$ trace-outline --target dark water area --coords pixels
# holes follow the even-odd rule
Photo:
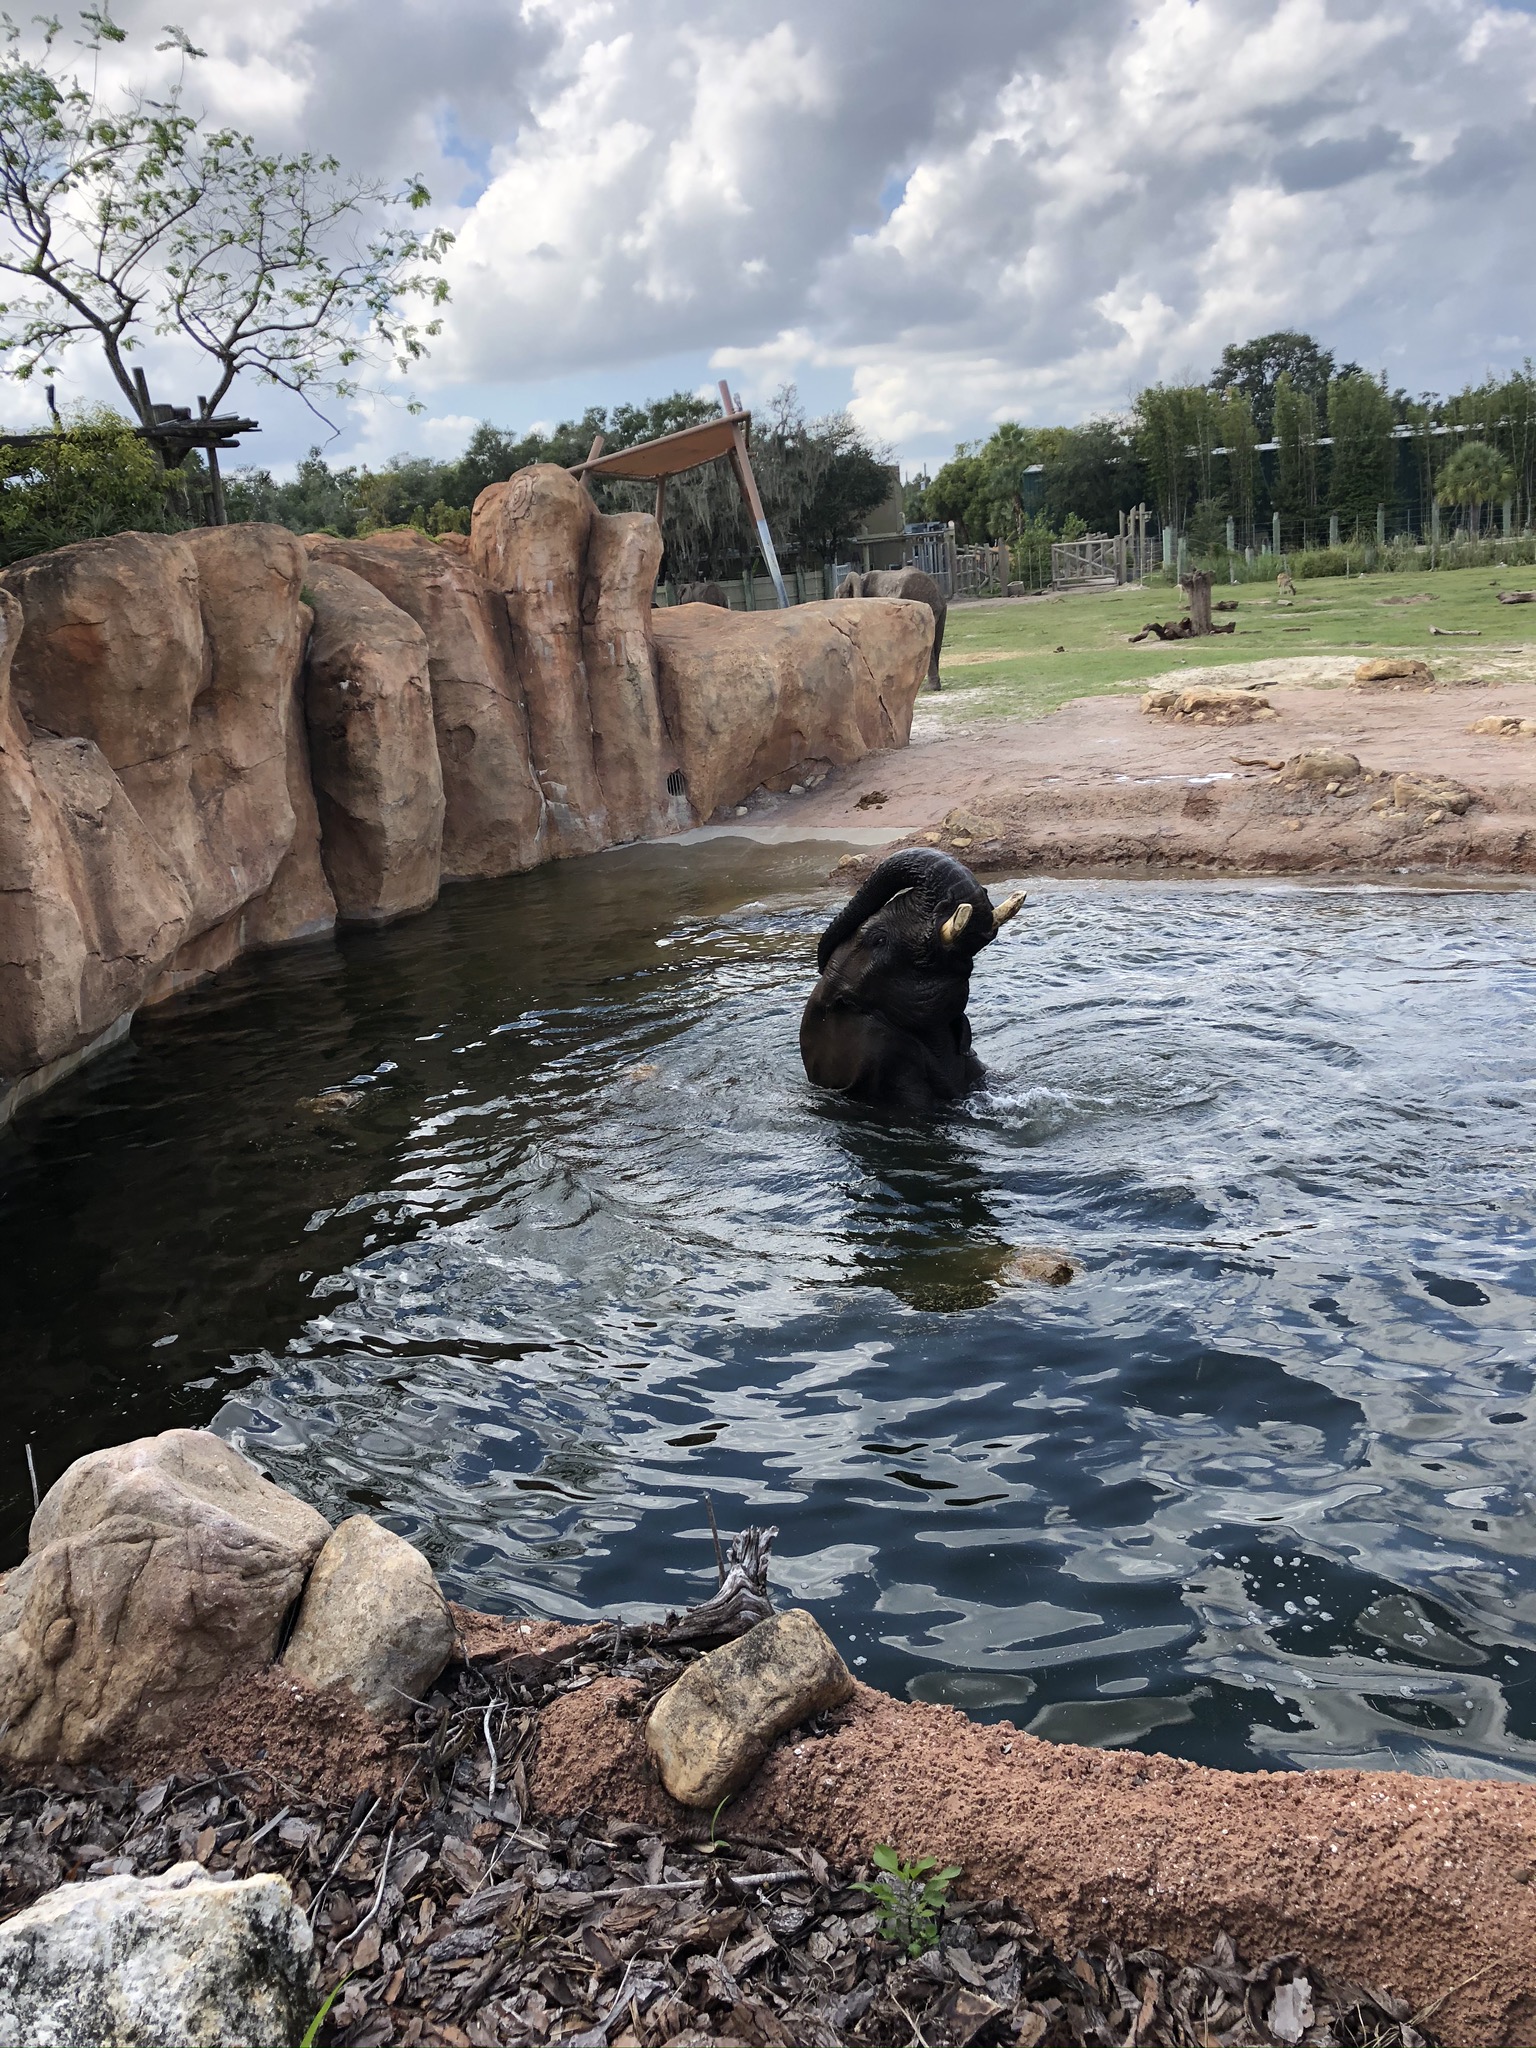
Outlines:
[[[488,1608],[567,1617],[661,1612],[713,1584],[706,1492],[724,1527],[776,1522],[778,1593],[813,1608],[867,1680],[1063,1739],[1138,1745],[1241,1768],[1362,1762],[1459,1775],[1536,1776],[1536,1071],[1536,904],[1522,893],[1048,884],[978,965],[971,1010],[990,1088],[941,1122],[904,1126],[817,1097],[800,1073],[795,1032],[830,894],[826,847],[769,850],[729,841],[619,853],[457,891],[409,924],[252,961],[135,1025],[132,1038],[0,1133],[1,1562],[25,1547],[28,1438],[45,1485],[84,1450],[179,1423],[212,1423],[335,1519],[362,1507],[422,1545],[453,1593]],[[1066,1289],[1008,1284],[1017,1246],[1059,1248],[1082,1269]],[[300,1104],[335,1087],[357,1098],[336,1116]]]

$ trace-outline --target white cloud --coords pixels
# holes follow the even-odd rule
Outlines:
[[[458,232],[446,332],[418,386],[440,422],[418,445],[440,445],[445,422],[490,403],[513,425],[579,378],[648,396],[657,362],[728,370],[758,393],[788,374],[834,380],[873,432],[908,448],[982,431],[997,418],[1066,419],[1119,404],[1145,379],[1207,372],[1224,342],[1290,324],[1414,386],[1448,386],[1518,352],[1536,303],[1519,227],[1536,203],[1536,19],[1474,0],[1150,0],[1140,16],[1101,0],[971,0],[951,34],[930,3],[894,4],[855,26],[808,0],[594,0],[578,6],[534,0],[289,0],[247,13],[202,0],[186,24],[211,55],[192,75],[214,113],[388,177],[424,170]],[[123,0],[140,63],[165,10],[161,0]],[[371,448],[389,416],[358,419]]]

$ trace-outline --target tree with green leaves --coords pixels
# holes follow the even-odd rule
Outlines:
[[[1119,514],[1138,504],[1144,492],[1143,470],[1133,442],[1121,422],[1098,418],[1054,437],[1054,446],[1044,458],[1040,500],[1044,514],[1059,529],[1070,516],[1083,521],[1088,531],[1111,534],[1117,530]]]
[[[1277,386],[1282,375],[1288,379],[1292,391],[1309,395],[1317,407],[1325,405],[1329,383],[1335,374],[1356,374],[1358,366],[1350,364],[1337,371],[1333,352],[1320,346],[1310,335],[1295,330],[1282,330],[1239,344],[1228,344],[1209,381],[1211,390],[1241,394],[1249,401],[1260,440],[1272,439]]]
[[[1288,372],[1282,371],[1277,379],[1274,394],[1273,435],[1278,444],[1274,496],[1276,510],[1302,523],[1304,539],[1318,512],[1321,480],[1319,414],[1315,392],[1294,384]]]
[[[1374,525],[1377,507],[1395,500],[1395,451],[1393,433],[1396,421],[1393,403],[1381,381],[1361,372],[1335,376],[1328,391],[1328,424],[1333,439],[1329,491],[1330,507],[1343,518]]]
[[[1482,507],[1495,503],[1511,493],[1514,476],[1499,451],[1484,441],[1469,441],[1460,446],[1444,465],[1436,482],[1436,494],[1440,502],[1465,511],[1470,537],[1475,541],[1478,537]]]
[[[89,409],[54,432],[17,445],[0,445],[0,566],[80,539],[96,537],[133,527],[155,531],[167,524],[167,480],[151,448],[133,432],[132,423],[104,407]]]
[[[306,400],[355,393],[360,367],[387,357],[402,371],[423,355],[447,292],[437,268],[452,238],[442,228],[419,233],[410,222],[430,199],[418,179],[399,190],[342,174],[334,158],[269,153],[233,129],[209,129],[183,105],[181,80],[159,101],[133,91],[108,103],[60,50],[60,22],[43,19],[32,47],[7,17],[0,41],[0,282],[0,365],[21,382],[51,372],[81,340],[96,345],[134,417],[147,426],[153,418],[132,361],[151,335],[188,340],[210,360],[208,407],[214,411],[242,375],[282,387]],[[126,40],[104,3],[81,14],[91,69],[105,46]],[[179,29],[156,48],[177,50],[184,64],[202,55]],[[411,309],[422,300],[433,316],[419,324]]]

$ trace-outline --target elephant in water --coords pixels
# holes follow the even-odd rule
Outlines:
[[[946,600],[937,582],[923,570],[909,566],[898,570],[871,571],[847,575],[835,594],[839,598],[878,597],[902,598],[927,604],[933,613],[935,624],[926,686],[934,692],[941,689],[939,664],[947,613]]]
[[[984,1069],[971,1050],[972,1034],[966,1012],[972,961],[1026,900],[1017,894],[994,908],[986,891],[964,865],[937,849],[916,848],[896,852],[881,862],[822,934],[818,950],[819,979],[803,1013],[799,1036],[803,1062],[810,1081],[859,1101],[923,1112],[956,1100],[984,1079]]]

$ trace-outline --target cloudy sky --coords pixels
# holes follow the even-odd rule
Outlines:
[[[275,144],[332,149],[349,167],[395,179],[419,171],[457,239],[447,267],[454,295],[443,337],[413,383],[426,415],[412,420],[392,397],[343,412],[329,453],[375,459],[404,448],[451,454],[480,417],[516,428],[727,376],[750,402],[792,377],[814,410],[845,404],[908,465],[932,462],[997,421],[1062,422],[1121,405],[1146,380],[1208,374],[1224,342],[1292,324],[1412,389],[1445,389],[1535,351],[1536,15],[1475,0],[1207,0],[901,0],[837,9],[803,0],[202,0],[178,16],[207,54],[187,80],[191,101]],[[266,421],[259,458],[282,467],[318,434],[297,409],[254,387],[238,395]],[[115,16],[133,31],[117,62],[147,78],[172,0],[119,0]],[[65,389],[94,383],[82,351]]]

